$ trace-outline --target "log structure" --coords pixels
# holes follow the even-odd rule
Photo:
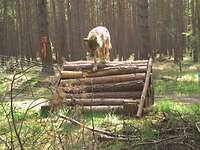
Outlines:
[[[64,62],[60,76],[58,86],[55,91],[55,99],[53,104],[58,104],[63,103],[72,106],[78,105],[85,106],[119,106],[124,108],[124,112],[130,115],[135,115],[140,118],[147,110],[151,110],[154,100],[152,80],[152,59],[150,58],[149,60],[131,61],[111,61],[104,64],[98,63],[97,66],[98,68],[96,72],[92,72],[93,62],[89,61]]]

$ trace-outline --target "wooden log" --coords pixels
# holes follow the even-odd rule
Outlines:
[[[144,84],[144,82],[140,80],[136,80],[138,81],[131,81],[115,83],[101,84],[87,85],[73,86],[69,86],[63,87],[64,91],[68,93],[81,93],[85,92],[89,93],[94,92],[113,92],[134,91],[142,91]]]
[[[124,105],[126,103],[133,103],[138,104],[139,102],[139,100],[127,99],[112,99],[104,98],[106,99],[101,98],[98,98],[94,99],[65,99],[62,101],[63,103],[68,105],[71,106],[79,105],[84,106],[109,106]]]
[[[139,60],[133,61],[129,60],[131,61],[106,61],[106,64],[121,64],[119,65],[124,64],[139,64],[148,63],[148,60]],[[67,61],[63,63],[63,67],[65,65],[71,65],[71,66],[75,65],[79,65],[86,64],[84,65],[92,64],[95,62],[93,61]],[[101,64],[103,63],[99,63],[97,64]]]
[[[83,72],[81,71],[61,71],[61,77],[60,75],[61,79],[66,79],[75,78],[79,78],[83,77]]]
[[[85,111],[91,111],[91,109],[94,113],[94,111],[97,112],[112,112],[123,113],[123,106],[122,105],[119,105],[115,106],[80,106],[82,110],[83,109]]]
[[[69,94],[67,92],[64,96],[64,98],[78,99],[93,98],[128,98],[137,99],[141,97],[141,92],[137,92],[139,91],[135,92],[99,92],[89,93],[73,94]]]
[[[150,105],[153,105],[154,103],[154,88],[152,84],[153,83],[153,79],[151,75],[150,80]]]
[[[135,74],[130,74],[116,75],[100,77],[96,77],[86,78],[75,79],[61,80],[60,82],[60,86],[68,86],[81,85],[85,85],[100,84],[111,83],[122,82],[137,80],[144,80],[145,78],[145,73],[139,73]]]
[[[118,75],[126,74],[139,73],[145,73],[147,71],[147,67],[146,66],[140,67],[133,67],[129,66],[131,67],[125,67],[111,68],[103,70],[100,70],[96,72],[90,72],[85,76],[88,77],[98,77],[103,76]]]
[[[140,62],[126,61],[124,62],[108,62],[104,64],[102,63],[98,63],[96,64],[98,69],[100,69],[110,67],[128,66],[140,67],[141,66],[147,66],[147,62],[146,61],[142,62],[138,63]],[[91,70],[93,66],[93,63],[83,62],[84,63],[79,64],[81,63],[67,63],[63,64],[63,70],[66,71],[74,71],[87,70]]]
[[[152,84],[151,87],[151,92],[150,99],[151,105],[154,105],[154,89]]]
[[[133,66],[126,67],[128,66],[124,67],[123,66],[121,67],[113,68],[109,68],[102,70],[100,70],[96,72],[90,72],[74,71],[61,71],[61,79],[70,79],[86,77],[98,77],[102,76],[119,75],[125,74],[138,73],[145,73],[147,71],[147,67],[146,66],[138,67],[131,67]]]
[[[144,86],[141,97],[141,99],[138,109],[136,116],[139,117],[143,116],[142,115],[142,113],[146,97],[148,88],[149,87],[150,79],[152,68],[152,58],[150,58],[148,63],[148,67],[145,81]]]
[[[137,114],[139,100],[137,101],[138,103],[136,103],[128,102],[123,105],[124,111],[124,113],[130,116],[135,116],[136,112]]]
[[[146,101],[145,99],[144,107],[148,107],[152,105],[151,102],[151,90],[150,86],[151,86],[150,84],[147,90]]]

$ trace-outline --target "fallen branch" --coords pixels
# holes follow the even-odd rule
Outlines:
[[[198,122],[195,124],[198,131],[200,134],[200,122]]]
[[[16,76],[18,75],[17,73],[13,75],[12,81],[10,87],[11,91],[10,89],[10,110],[12,123],[15,134],[20,146],[20,148],[21,150],[25,149],[23,147],[22,141],[20,135],[20,134],[17,130],[17,126],[15,121],[14,112],[14,106],[13,102],[14,104],[13,92],[14,88],[14,84],[17,78]]]
[[[71,122],[72,123],[76,125],[79,125],[80,127],[84,127],[83,128],[88,130],[94,132],[105,135],[112,137],[115,137],[117,140],[117,137],[122,138],[127,138],[128,140],[127,135],[114,134],[114,133],[109,132],[99,129],[93,128],[86,126],[83,124],[74,119],[71,118],[63,115],[59,115],[57,116],[63,119]],[[130,138],[136,138],[136,136],[130,136]]]
[[[175,136],[173,136],[168,138],[158,140],[154,140],[152,141],[146,142],[135,144],[134,144],[130,147],[133,148],[146,145],[158,144],[168,141],[181,138],[183,137]]]
[[[115,141],[128,142],[132,141],[130,142],[142,140],[140,138],[136,138],[124,137],[115,137],[106,135],[100,134],[98,138],[100,141],[109,141],[107,140]]]

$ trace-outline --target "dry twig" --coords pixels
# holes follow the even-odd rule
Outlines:
[[[76,120],[66,116],[60,114],[59,116],[58,114],[59,117],[65,120],[67,120],[74,124],[79,125],[79,126],[84,128],[90,131],[100,134],[106,135],[110,137],[115,137],[116,140],[118,137],[121,138],[127,138],[127,136],[126,135],[116,134],[109,132],[99,129],[89,127],[81,123]],[[130,138],[136,138],[136,136],[130,136]]]

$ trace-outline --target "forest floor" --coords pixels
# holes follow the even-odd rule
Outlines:
[[[175,95],[169,94],[165,94],[167,95],[162,95],[156,96],[155,94],[155,101],[159,101],[160,99],[167,98],[171,99],[172,101],[185,103],[186,104],[200,104],[200,96],[195,96],[197,95],[193,96],[180,96],[173,94]]]
[[[186,104],[191,104],[189,105],[196,104],[200,104],[200,96],[179,96],[175,94],[174,95],[170,94],[165,94],[167,95],[155,95],[155,102],[157,102],[162,101],[162,100],[167,98],[174,102],[178,102]],[[16,107],[22,109],[26,110],[27,108],[31,106],[31,107],[34,106],[34,109],[39,110],[40,110],[41,106],[49,104],[48,103],[48,99],[43,98],[39,98],[41,99],[33,100],[32,99],[28,100],[22,101],[19,99],[15,101]]]
[[[187,57],[182,63],[182,72],[179,71],[179,66],[170,61],[154,62],[153,72],[155,93],[155,103],[154,110],[139,120],[135,118],[126,116],[113,112],[94,112],[82,110],[82,108],[69,108],[63,105],[57,112],[50,114],[41,114],[40,107],[52,99],[52,90],[47,82],[52,79],[45,75],[41,74],[39,69],[33,69],[24,76],[15,81],[15,85],[13,93],[14,112],[10,112],[10,93],[9,89],[13,73],[2,72],[0,79],[0,92],[2,104],[0,102],[0,113],[5,115],[0,116],[0,147],[3,143],[1,138],[9,140],[12,132],[14,140],[13,144],[16,149],[20,147],[13,127],[9,127],[9,122],[4,120],[12,120],[10,114],[14,114],[14,121],[22,139],[24,148],[30,149],[33,145],[36,149],[62,149],[77,150],[82,149],[123,150],[134,149],[139,150],[148,148],[149,150],[160,149],[164,149],[169,150],[173,149],[182,150],[200,149],[200,102],[200,86],[197,80],[197,73],[200,67],[198,64],[194,64]],[[60,114],[68,117],[66,118],[59,118]],[[98,129],[94,133],[93,129]]]

